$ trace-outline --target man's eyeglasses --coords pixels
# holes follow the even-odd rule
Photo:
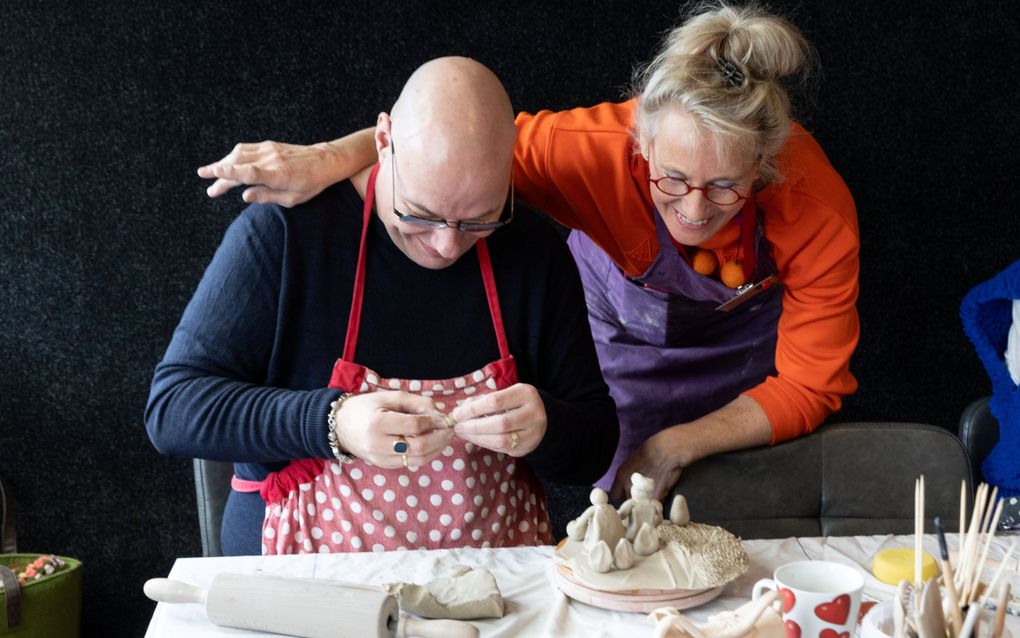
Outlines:
[[[449,221],[441,219],[426,218],[401,212],[396,209],[395,188],[395,148],[391,143],[391,179],[393,211],[400,221],[417,227],[433,229],[451,228],[462,232],[481,233],[492,231],[508,224],[514,219],[514,186],[512,175],[509,196],[509,213],[505,218],[501,215],[500,219],[490,222]],[[503,211],[508,208],[504,203]]]
[[[711,202],[718,205],[731,205],[749,198],[730,187],[711,185],[700,187],[692,186],[685,179],[666,176],[656,179],[652,179],[649,173],[649,182],[653,184],[664,194],[675,197],[682,197],[694,190],[702,191],[705,197]]]

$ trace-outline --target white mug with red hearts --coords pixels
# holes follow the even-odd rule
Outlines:
[[[860,606],[864,579],[860,572],[843,564],[825,561],[802,561],[785,564],[777,568],[772,579],[763,579],[755,583],[752,592],[752,599],[757,601],[766,589],[778,591],[782,603],[782,614],[787,638],[852,638]]]

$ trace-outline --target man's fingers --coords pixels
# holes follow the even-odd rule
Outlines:
[[[517,437],[518,446],[514,445],[514,439],[511,432],[496,434],[484,434],[474,435],[469,437],[465,436],[463,439],[481,447],[491,450],[498,451],[511,452],[517,449],[522,438],[519,432]]]
[[[422,437],[430,434],[435,431],[447,432],[447,436],[452,436],[452,432],[446,427],[442,417],[434,414],[424,414],[416,415],[399,413],[395,413],[387,419],[386,428],[386,433],[394,436],[415,437]]]
[[[518,408],[522,405],[522,401],[518,400],[511,388],[469,400],[454,409],[451,415],[456,421],[466,421],[500,413]]]
[[[376,407],[411,415],[420,415],[436,411],[435,404],[431,398],[396,390],[390,391],[379,391],[366,396],[372,396],[376,401]]]
[[[519,428],[515,427],[516,421],[512,418],[510,413],[506,413],[480,417],[464,421],[458,421],[454,427],[455,434],[459,437],[472,440],[485,435],[502,435]]]
[[[440,430],[434,429],[422,435],[405,437],[410,449],[416,456],[430,460],[440,453],[448,446],[453,437],[452,433],[448,430]]]
[[[449,444],[452,439],[452,434],[447,430],[433,430],[423,435],[389,436],[380,437],[377,441],[377,447],[369,451],[378,459],[378,465],[390,468],[397,468],[403,465],[406,457],[408,466],[421,466],[430,462],[440,454]],[[401,449],[407,450],[401,453]]]

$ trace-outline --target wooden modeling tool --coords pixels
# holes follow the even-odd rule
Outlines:
[[[920,612],[916,620],[916,625],[919,638],[945,638],[946,630],[941,601],[941,597],[937,580],[933,578],[925,582],[920,594]]]
[[[1004,583],[1000,590],[1000,595],[997,601],[997,605],[996,616],[991,638],[1001,638],[1003,632],[1008,603],[1011,593],[1011,585],[1008,583]]]
[[[219,625],[310,638],[404,638],[414,636],[425,638],[478,638],[479,630],[470,623],[454,620],[421,620],[400,614],[396,599],[383,589],[325,580],[288,578],[231,574],[218,574],[207,589],[168,579],[151,579],[144,584],[145,595],[154,601],[166,603],[193,603],[203,605],[210,621]]]
[[[959,603],[959,597],[955,587],[953,570],[950,559],[940,516],[936,516],[934,522],[940,550],[943,579],[947,594],[950,610],[950,624],[952,628],[952,635],[958,636],[962,628],[963,618]]]

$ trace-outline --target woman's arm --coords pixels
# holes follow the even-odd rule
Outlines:
[[[286,207],[292,207],[309,200],[330,185],[349,178],[376,160],[373,128],[367,128],[333,141],[306,146],[267,141],[255,144],[239,144],[223,159],[198,169],[198,176],[217,180],[206,190],[209,196],[215,198],[238,186],[247,185],[241,196],[244,202],[273,203]]]
[[[764,411],[752,398],[742,395],[725,406],[696,420],[664,429],[648,439],[629,456],[619,469],[612,488],[612,498],[616,500],[630,494],[630,474],[639,472],[655,480],[655,499],[663,499],[677,482],[684,468],[698,460],[714,454],[768,444],[772,437],[772,428]]]

